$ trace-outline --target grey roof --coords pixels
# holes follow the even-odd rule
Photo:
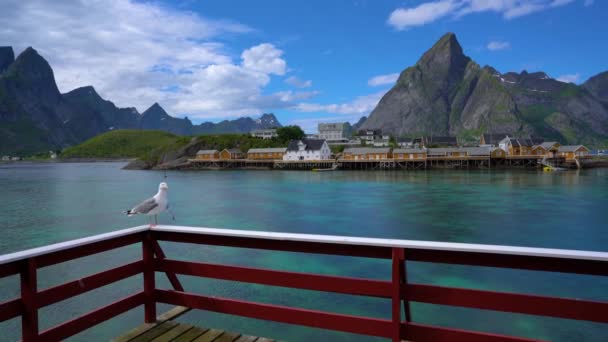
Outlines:
[[[428,153],[438,153],[457,152],[464,152],[464,148],[452,147],[447,147],[445,148],[429,148],[427,149]]]
[[[558,152],[574,152],[579,149],[582,148],[588,150],[585,146],[581,145],[564,145],[559,147]]]
[[[195,154],[197,155],[201,155],[214,154],[219,152],[216,150],[200,150]]]
[[[516,146],[520,146],[531,147],[534,145],[535,145],[531,139],[525,138],[517,138],[509,137],[502,140],[501,141],[501,142],[506,140],[509,141],[510,141],[511,145]]]
[[[390,148],[370,148],[362,147],[360,148],[348,148],[344,150],[344,153],[350,153],[358,155],[368,154],[377,153],[382,153],[387,154],[390,152]]]
[[[489,156],[491,152],[491,148],[489,147],[467,147],[459,149],[465,151],[470,156]]]
[[[233,153],[243,153],[240,149],[236,148],[232,148],[230,149],[224,149],[226,150],[230,153],[232,154]]]
[[[288,149],[285,147],[281,147],[279,148],[253,148],[248,150],[248,153],[283,153]]]
[[[326,140],[318,139],[304,139],[300,140],[291,140],[287,148],[287,151],[298,151],[298,142],[301,141],[306,145],[305,150],[311,150],[313,151],[320,150],[323,145],[325,141]]]
[[[397,154],[416,153],[425,153],[427,152],[426,149],[416,148],[399,148],[393,150],[393,154]]]
[[[538,146],[540,146],[546,149],[550,149],[552,147],[556,144],[558,144],[558,143],[554,141],[551,141],[547,142],[543,142],[543,143]]]

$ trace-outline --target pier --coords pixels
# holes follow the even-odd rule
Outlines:
[[[247,159],[211,160],[189,159],[187,163],[178,169],[203,170],[257,169],[300,170],[329,169],[334,167],[339,170],[418,170],[441,169],[541,169],[545,160],[555,166],[569,169],[584,168],[589,158],[577,159],[568,162],[563,158],[545,158],[537,156],[509,156],[502,158],[496,158],[473,156],[459,156],[455,157],[445,156],[436,157],[430,156],[425,158],[409,159],[396,159],[392,158],[359,160],[349,159],[308,160],[296,161],[272,160],[253,160]]]
[[[586,251],[489,245],[270,232],[159,225],[154,227],[141,226],[50,245],[0,256],[0,277],[19,277],[20,296],[0,304],[0,320],[21,319],[22,341],[55,341],[67,338],[136,307],[144,306],[143,328],[139,333],[131,331],[130,339],[149,341],[167,334],[172,339],[222,341],[267,341],[241,332],[227,332],[209,327],[196,327],[179,324],[178,317],[157,316],[157,303],[163,303],[181,307],[174,310],[203,310],[257,319],[385,338],[395,341],[532,341],[522,337],[473,331],[419,323],[410,303],[415,302],[561,318],[608,324],[608,302],[590,300],[432,285],[408,281],[407,263],[413,262],[490,267],[513,270],[526,270],[584,275],[608,276],[608,253]],[[306,258],[309,254],[334,255],[357,258],[371,258],[384,261],[384,265],[391,275],[389,279],[368,279],[208,263],[204,260],[178,260],[180,255],[165,255],[159,242],[170,242],[182,245],[206,245],[298,253],[297,257]],[[182,275],[290,288],[381,298],[385,299],[384,308],[390,318],[378,318],[268,304],[190,292],[179,280]],[[40,309],[138,274],[144,274],[140,290],[124,298],[44,330],[39,330]],[[42,268],[130,245],[141,245],[141,259],[50,288],[38,289],[38,271]],[[170,289],[159,287],[155,280],[156,273],[165,274],[171,285]],[[117,331],[115,336],[125,338],[125,332]]]

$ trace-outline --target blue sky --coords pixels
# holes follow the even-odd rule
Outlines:
[[[500,71],[545,71],[552,77],[579,83],[608,68],[608,50],[605,44],[608,27],[606,1],[563,0],[316,1],[153,1],[109,0],[102,4],[92,1],[29,1],[7,0],[0,22],[0,45],[13,45],[18,53],[27,46],[33,46],[52,64],[61,92],[90,84],[104,97],[121,106],[134,106],[141,111],[157,101],[171,114],[198,122],[273,112],[283,124],[296,123],[313,133],[319,121],[353,121],[370,112],[380,98],[394,83],[395,75],[415,62],[445,32],[455,32],[466,54],[482,65],[492,65]]]

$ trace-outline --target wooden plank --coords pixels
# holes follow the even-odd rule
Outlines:
[[[170,282],[174,289],[175,290],[184,292],[184,289],[181,283],[173,271],[166,271],[165,273]],[[152,247],[156,256],[156,258],[162,260],[162,259],[166,259],[166,256],[161,247],[159,243],[155,239],[153,240],[152,241]]]
[[[238,342],[253,342],[257,340],[259,338],[255,336],[246,335],[242,335],[235,341]]]
[[[403,286],[401,291],[409,296],[408,300],[443,305],[448,305],[480,309],[489,310],[547,316],[604,323],[608,323],[608,302],[603,302],[523,294],[449,287],[417,284]]]
[[[608,252],[601,252],[574,250],[508,246],[444,242],[372,238],[338,236],[309,234],[286,233],[259,231],[239,230],[181,226],[159,225],[149,229],[155,232],[169,232],[198,235],[210,235],[230,237],[242,237],[250,239],[260,239],[280,241],[280,242],[293,241],[330,244],[337,244],[355,246],[368,246],[427,250],[497,254],[517,255],[587,260],[594,260],[608,262]]]
[[[260,337],[261,338],[257,338],[259,339],[255,341],[257,342],[274,342],[274,340],[266,338]]]
[[[98,288],[118,281],[135,275],[142,272],[143,268],[143,261],[137,261],[132,263],[121,266],[95,274],[57,286],[43,290],[38,293],[39,308],[50,305],[55,303],[84,293]]]
[[[193,294],[156,289],[158,302],[180,305],[187,305],[191,307],[210,311],[230,314],[253,318],[306,326],[354,333],[382,337],[391,337],[390,331],[392,322],[389,320],[341,314],[312,310],[237,300],[219,297],[210,297]]]
[[[206,328],[193,327],[193,328],[189,330],[172,341],[173,342],[190,342],[192,341],[203,334],[209,330],[210,329]]]
[[[141,325],[116,338],[112,339],[111,342],[126,342],[131,340],[136,337],[153,328],[159,324],[156,323],[145,323]]]
[[[169,342],[183,334],[189,330],[193,328],[193,326],[188,324],[180,324],[174,328],[155,338],[150,341],[155,342]]]
[[[129,341],[132,342],[147,342],[165,333],[166,332],[171,330],[179,325],[177,322],[168,321],[157,325],[151,329]]]
[[[40,334],[40,341],[50,341],[61,340],[76,334],[82,331],[114,317],[133,308],[143,304],[144,298],[143,291],[117,301],[113,303],[76,318],[46,330]]]
[[[0,304],[0,322],[11,319],[18,316],[22,314],[23,304],[21,298],[17,298]]]
[[[239,333],[230,332],[226,332],[223,334],[218,338],[212,341],[217,342],[232,342],[239,338],[242,335]]]
[[[321,275],[246,267],[200,263],[163,259],[165,260],[156,260],[155,270],[162,272],[169,270],[181,274],[211,278],[286,287],[357,295],[387,298],[391,298],[391,283],[386,281],[358,278]]]
[[[146,323],[142,324],[126,333],[113,339],[112,338],[112,342],[125,342],[130,340],[138,336],[160,324],[168,320],[171,320],[181,315],[190,310],[190,308],[185,307],[181,306],[177,306],[156,317],[158,318],[156,323]]]
[[[224,331],[223,330],[215,329],[210,329],[202,335],[193,340],[193,342],[209,342],[213,341],[224,333]]]
[[[138,233],[149,229],[149,226],[139,226],[132,228],[124,229],[108,233],[101,234],[54,244],[44,246],[8,254],[2,255],[0,257],[0,265],[41,255],[46,255],[51,253],[63,251],[77,247],[89,245],[93,243],[114,239]]]
[[[23,262],[20,278],[21,295],[21,299],[23,307],[22,311],[21,322],[22,338],[24,342],[37,341],[39,337],[37,290],[37,265],[34,258],[29,258]]]

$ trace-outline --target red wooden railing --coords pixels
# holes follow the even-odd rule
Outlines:
[[[425,341],[530,341],[524,338],[420,324],[415,322],[408,303],[419,302],[608,323],[608,302],[553,297],[407,283],[406,261],[429,262],[608,276],[608,253],[482,245],[293,234],[166,226],[139,227],[11,254],[0,256],[0,278],[20,274],[21,297],[0,304],[0,322],[20,316],[22,323],[22,337],[24,341],[50,341],[64,339],[140,305],[145,306],[145,321],[149,323],[156,320],[156,303],[164,303],[217,312],[273,321],[400,340]],[[283,271],[167,259],[157,241],[250,248],[281,251],[387,259],[391,260],[391,280],[376,280]],[[390,299],[392,319],[383,319],[349,315],[194,294],[185,291],[176,274],[302,289]],[[38,330],[38,309],[132,276],[143,272],[143,291],[139,292],[44,331]],[[102,272],[39,291],[37,287],[37,269],[44,267],[136,243],[142,244],[142,259]],[[156,288],[154,272],[165,272],[173,286],[172,290]]]

